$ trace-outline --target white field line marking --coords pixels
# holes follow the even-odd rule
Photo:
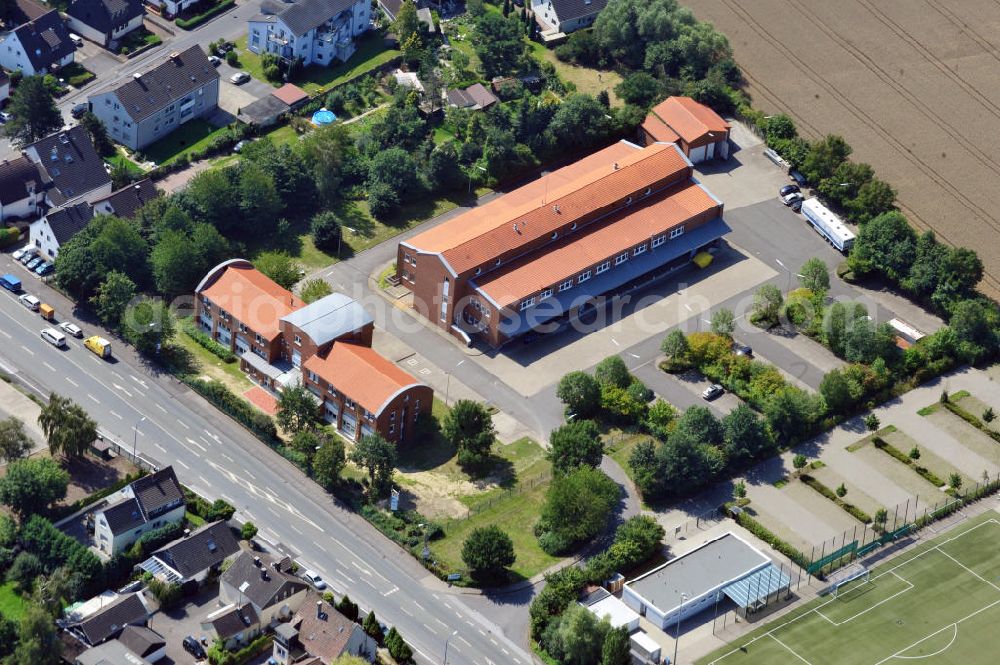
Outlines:
[[[879,606],[892,600],[898,596],[916,587],[910,582],[897,575],[893,571],[889,571],[896,577],[908,585],[907,588],[903,589],[848,618],[838,622],[832,620],[819,610],[826,606],[826,602],[821,606],[814,609],[815,613],[835,626],[840,626],[853,620],[879,607]]]
[[[812,665],[805,659],[800,655],[789,647],[776,637],[774,635],[770,635],[771,639],[772,639],[788,651],[797,658],[807,665]]]
[[[916,657],[905,657],[899,655],[944,631],[954,626],[957,633],[957,626],[967,620],[1000,604],[1000,600],[998,600],[962,618],[957,621],[929,634],[923,638],[898,651],[890,656],[874,664],[875,665],[881,665],[886,662],[895,658],[902,658],[907,659],[922,658],[926,656]]]
[[[935,549],[958,565],[984,583],[988,584],[996,590],[1000,592],[1000,588],[994,583],[987,580],[974,571],[970,569],[956,559],[940,548],[940,546],[936,546]]]
[[[939,655],[950,648],[958,636],[958,624],[956,623],[951,625],[954,628],[953,635],[949,643],[937,652],[930,654],[918,656],[906,656],[896,655],[895,658],[902,659],[916,659],[931,658]],[[948,629],[946,627],[942,630]]]

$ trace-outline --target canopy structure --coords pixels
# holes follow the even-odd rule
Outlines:
[[[770,595],[778,592],[789,587],[790,579],[785,573],[773,564],[769,565],[755,572],[748,576],[729,584],[723,588],[722,592],[740,607],[752,610],[764,605],[765,599]]]

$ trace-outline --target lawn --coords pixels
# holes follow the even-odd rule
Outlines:
[[[527,41],[531,55],[538,63],[549,62],[554,66],[559,77],[564,83],[572,83],[579,92],[596,96],[601,90],[607,90],[612,107],[622,104],[613,90],[622,81],[622,77],[614,71],[600,71],[563,62],[557,59],[553,51],[539,43],[531,41]]]
[[[215,138],[223,134],[228,129],[224,127],[214,127],[205,120],[199,118],[187,122],[168,135],[141,151],[148,159],[159,165],[168,164],[185,154],[203,149],[210,145]]]
[[[635,434],[631,434],[620,432],[614,432],[605,439],[605,453],[619,465],[634,482],[631,468],[628,462],[632,453],[639,443],[650,439],[649,435]]]
[[[189,372],[221,381],[234,392],[240,395],[254,385],[239,368],[239,362],[226,363],[203,347],[181,330],[179,326],[171,342],[185,352],[191,365]]]
[[[123,165],[130,175],[137,177],[140,177],[144,172],[140,166],[127,157],[119,153],[105,158],[104,161],[113,167]]]
[[[0,586],[0,616],[16,622],[20,619],[24,612],[26,603],[23,598],[15,592],[13,583],[7,583]]]
[[[1000,637],[995,628],[1000,619],[1000,589],[994,580],[1000,579],[1000,561],[995,544],[1000,540],[1000,520],[992,511],[873,569],[870,581],[859,580],[842,589],[836,598],[824,595],[798,610],[756,630],[697,662],[701,665],[763,665],[801,663],[832,665],[875,665],[897,660],[927,659],[939,665],[963,665],[992,662],[990,655],[1000,649]]]

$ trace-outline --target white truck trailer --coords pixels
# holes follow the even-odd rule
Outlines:
[[[838,250],[846,254],[852,248],[856,235],[846,227],[840,218],[827,208],[816,198],[810,198],[802,203],[801,212],[812,225],[818,233],[822,235]]]

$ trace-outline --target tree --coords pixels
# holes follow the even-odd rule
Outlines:
[[[362,623],[362,629],[379,644],[383,643],[384,635],[382,632],[381,626],[375,614],[374,610],[371,610],[366,616]]]
[[[627,103],[642,107],[647,108],[657,101],[662,93],[662,86],[656,78],[645,72],[640,71],[627,74],[615,88],[616,94]]]
[[[567,411],[579,418],[585,418],[595,413],[601,404],[601,393],[599,385],[595,378],[582,371],[572,371],[561,378],[556,391],[557,397],[566,405]]]
[[[299,279],[299,267],[287,252],[281,251],[267,251],[259,254],[253,262],[254,267],[282,287],[290,290]]]
[[[847,208],[856,224],[863,225],[879,215],[893,210],[897,193],[889,184],[877,178],[874,178],[861,186],[854,198],[847,202]]]
[[[807,465],[808,461],[805,455],[801,454],[796,454],[793,458],[793,467],[797,470],[801,470]]]
[[[346,455],[344,443],[340,439],[328,438],[315,453],[312,463],[313,476],[319,484],[328,489],[334,487],[338,481],[346,463]]]
[[[405,0],[399,9],[395,20],[392,25],[392,30],[397,36],[400,43],[404,42],[414,35],[418,35],[420,24],[417,14],[417,8],[415,3],[411,0]]]
[[[397,457],[396,446],[377,434],[364,436],[355,446],[350,456],[351,461],[367,470],[369,478],[369,490],[372,496],[381,497],[388,493],[391,486],[393,472],[396,465]]]
[[[665,337],[661,345],[661,350],[672,360],[679,360],[684,358],[687,354],[689,350],[689,345],[687,337],[681,329],[674,329]]]
[[[622,389],[626,389],[632,383],[632,378],[624,362],[621,357],[615,355],[606,358],[599,362],[595,368],[594,377],[601,386],[615,386]]]
[[[106,128],[103,122],[95,115],[88,110],[81,118],[79,122],[80,126],[84,128],[90,137],[99,156],[106,157],[114,154],[115,150],[114,146],[108,136]],[[119,165],[125,165],[121,161]]]
[[[723,454],[715,446],[701,442],[689,431],[678,426],[671,434],[666,443],[657,450],[656,455],[660,480],[665,491],[671,496],[686,496],[712,481],[724,466]]]
[[[908,457],[912,460],[919,460],[921,456],[921,451],[920,453],[919,447],[915,446],[908,452]]]
[[[315,423],[319,414],[319,404],[313,394],[303,385],[297,385],[284,388],[278,399],[276,419],[280,427],[289,432],[295,433],[300,432]]]
[[[80,457],[97,438],[96,424],[81,407],[70,399],[54,393],[50,393],[48,404],[41,408],[38,418],[38,423],[46,437],[52,455],[62,454],[71,457]]]
[[[36,555],[28,551],[21,551],[15,558],[9,569],[6,572],[6,581],[15,585],[19,594],[26,595],[30,593],[35,580],[43,571],[42,563]]]
[[[352,601],[346,593],[336,605],[335,609],[351,621],[356,622],[359,615],[359,609],[357,604]]]
[[[148,244],[139,232],[138,224],[110,215],[97,215],[88,225],[61,247],[55,263],[57,284],[81,302],[91,297],[108,274],[116,270],[126,275],[141,288],[149,282]]]
[[[609,620],[599,620],[596,615],[577,603],[571,603],[562,614],[550,624],[541,641],[550,655],[559,663],[571,663],[575,665],[599,665],[602,654],[602,646],[608,633],[611,629]]]
[[[354,150],[354,141],[349,132],[349,128],[339,122],[314,129],[306,134],[297,144],[299,152],[305,164],[311,167],[315,185],[321,199],[329,205],[337,202],[345,164]]]
[[[581,94],[572,94],[560,103],[549,124],[548,131],[556,144],[566,151],[592,147],[607,138],[611,130],[611,123],[606,116],[606,109],[592,96]]]
[[[516,18],[503,16],[493,13],[485,13],[475,19],[475,36],[473,42],[474,48],[480,60],[485,79],[511,74],[519,65],[525,50],[522,28]]]
[[[745,481],[739,480],[733,484],[733,488],[732,495],[735,500],[739,500],[745,498],[747,494],[747,490]]]
[[[949,476],[949,480],[948,481],[949,487],[957,491],[960,489],[963,483],[963,480],[960,474],[956,472],[952,472]]]
[[[722,308],[713,313],[711,320],[711,331],[715,334],[731,337],[735,329],[735,316],[732,310],[726,308]]]
[[[684,436],[699,444],[718,444],[722,442],[724,437],[724,427],[708,408],[701,406],[692,406],[685,410],[677,421],[672,435]]]
[[[189,225],[181,229],[165,228],[169,225],[182,224],[186,216],[173,206],[165,213],[162,226],[157,235],[157,241],[150,256],[150,262],[156,287],[166,298],[172,298],[192,292],[199,281],[208,270],[226,258],[230,252],[229,243],[214,226],[203,223]]]
[[[764,406],[764,414],[778,442],[786,445],[806,433],[819,414],[819,405],[816,398],[802,390],[792,386],[787,386],[771,394]]]
[[[342,237],[342,225],[338,216],[332,211],[323,211],[313,217],[310,224],[310,230],[313,236],[313,244],[322,251],[331,254],[339,250]]]
[[[464,542],[462,550],[462,560],[468,568],[473,579],[483,582],[491,583],[505,580],[508,574],[508,569],[516,560],[513,543],[509,535],[494,525],[474,529]]]
[[[242,525],[240,532],[241,540],[250,541],[258,534],[258,528],[252,522],[248,521]]]
[[[483,404],[460,398],[445,417],[442,430],[444,435],[458,450],[458,462],[464,466],[476,467],[483,465],[489,458],[496,435],[491,415]]]
[[[565,552],[577,544],[595,537],[606,525],[609,517],[619,501],[620,489],[618,485],[599,470],[586,466],[582,466],[566,474],[554,477],[546,495],[538,528],[540,544],[545,551],[551,554]]]
[[[847,495],[848,491],[845,484],[841,483],[836,489],[835,492],[838,497],[842,498]]]
[[[864,420],[865,425],[867,430],[871,432],[876,432],[880,427],[880,421],[878,417],[873,413],[866,416]]]
[[[659,474],[659,464],[656,453],[656,446],[652,440],[643,440],[635,447],[630,455],[628,462],[629,467],[632,471],[632,475],[641,493],[648,499],[655,498],[661,495],[663,491],[662,480]]]
[[[876,510],[873,516],[873,522],[878,526],[884,528],[885,522],[886,524],[888,514],[886,509],[884,507]]]
[[[385,638],[385,643],[391,657],[398,663],[407,663],[412,659],[413,653],[412,649],[403,639],[395,627],[392,626]]]
[[[7,463],[23,458],[29,453],[35,443],[24,429],[24,423],[19,418],[12,416],[0,421],[0,456]]]
[[[300,289],[300,296],[304,302],[308,304],[314,302],[333,293],[332,287],[321,278],[314,278],[303,283]]]
[[[762,327],[769,327],[777,324],[783,302],[783,298],[780,289],[772,284],[764,284],[755,292],[751,317],[751,322]]]
[[[230,169],[209,169],[196,174],[189,182],[184,191],[195,212],[196,217],[210,224],[227,236],[235,235],[240,230],[243,218],[239,208],[240,195],[236,180]]]
[[[602,645],[600,665],[629,665],[633,662],[630,653],[630,640],[627,627],[623,626],[617,628],[611,628],[608,632]]]
[[[123,337],[143,353],[158,353],[164,343],[173,338],[175,330],[174,319],[167,304],[161,300],[146,298],[133,303],[127,307],[121,323]]]
[[[741,404],[722,419],[721,423],[723,431],[723,448],[730,466],[739,465],[761,457],[771,450],[772,444],[771,439],[763,422],[753,410],[745,404]]]
[[[54,503],[65,497],[70,475],[50,458],[30,458],[11,462],[8,466],[6,475],[0,479],[0,502],[10,507],[23,520],[32,513],[45,511]]]
[[[669,433],[669,429],[677,417],[677,413],[673,406],[661,398],[657,398],[648,408],[645,424],[648,430],[655,436],[661,439],[665,439]]]
[[[816,257],[812,257],[805,262],[800,269],[799,274],[799,281],[802,286],[815,293],[826,293],[830,287],[830,279],[828,267],[822,260]]]
[[[861,227],[849,258],[849,263],[853,271],[862,275],[875,272],[882,274],[893,281],[900,281],[908,275],[916,259],[917,237],[904,216],[900,212],[892,211],[877,216]]]
[[[812,183],[818,183],[831,176],[838,167],[848,158],[852,151],[850,147],[842,137],[835,135],[828,135],[812,144],[800,169],[804,176]]]
[[[239,179],[240,212],[245,223],[240,230],[252,228],[259,232],[277,228],[278,217],[284,208],[273,176],[265,170],[263,166],[254,162],[241,162],[238,167]]]
[[[851,390],[850,384],[839,369],[835,368],[824,375],[818,390],[824,399],[828,410],[832,413],[844,413],[854,402]]]
[[[561,426],[551,432],[550,437],[550,449],[548,455],[555,473],[566,473],[581,466],[599,467],[603,453],[603,445],[601,441],[599,429],[594,421],[577,419]]]
[[[102,323],[114,329],[119,328],[121,320],[129,303],[134,299],[136,292],[136,285],[127,275],[118,271],[111,271],[98,288],[95,296],[90,299],[90,303],[94,306],[96,314]]]
[[[401,204],[401,199],[397,192],[389,185],[383,182],[376,181],[368,184],[367,187],[369,210],[374,218],[381,221],[384,221],[391,217],[398,209]]]
[[[34,142],[54,132],[63,126],[63,118],[55,103],[52,93],[45,84],[42,76],[29,76],[23,78],[13,91],[7,109],[11,116],[4,128],[4,132],[19,148]]]
[[[379,152],[372,159],[369,167],[368,182],[369,187],[374,183],[380,183],[389,187],[400,197],[415,190],[419,183],[417,176],[418,172],[414,158],[408,151],[400,147],[393,147]]]
[[[56,665],[61,662],[62,644],[51,616],[44,608],[34,604],[28,604],[19,622],[17,632],[18,638],[17,645],[7,662],[12,665],[24,663],[30,663],[34,665]]]
[[[836,168],[830,176],[819,183],[818,189],[820,193],[834,205],[840,207],[845,207],[847,203],[855,198],[863,185],[871,181],[874,176],[874,171],[869,164],[845,161]]]
[[[996,417],[994,411],[992,407],[986,407],[982,414],[982,420],[986,423],[990,423],[994,421]]]

